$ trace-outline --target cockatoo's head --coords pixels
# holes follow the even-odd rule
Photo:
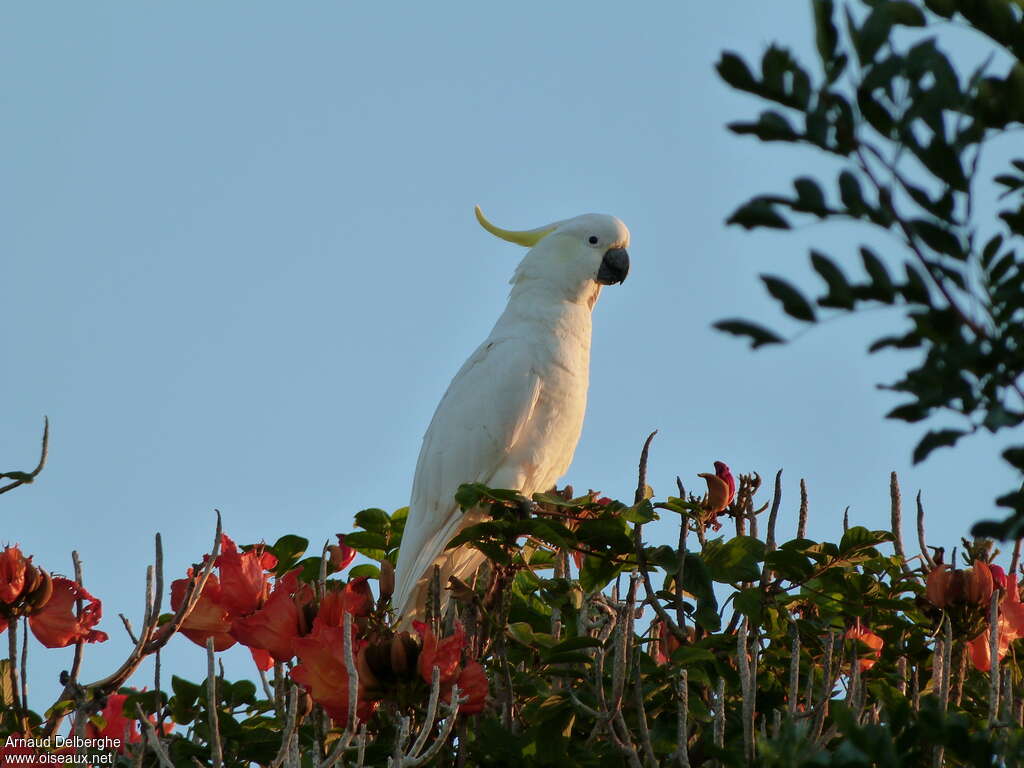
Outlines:
[[[516,272],[513,282],[518,283],[527,280],[540,280],[572,299],[592,299],[601,285],[610,285],[624,282],[629,269],[628,249],[630,234],[624,223],[614,216],[599,214],[586,214],[528,231],[512,231],[499,228],[490,223],[477,205],[476,216],[482,227],[499,238],[530,248]]]

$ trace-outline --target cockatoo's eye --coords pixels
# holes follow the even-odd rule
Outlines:
[[[593,235],[588,238],[588,242],[592,245],[597,245],[599,242],[599,238]]]

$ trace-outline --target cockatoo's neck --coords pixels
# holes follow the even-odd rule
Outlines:
[[[520,274],[514,279],[509,297],[509,306],[516,304],[524,304],[549,305],[550,308],[560,312],[574,309],[560,306],[562,304],[578,305],[588,312],[592,310],[600,293],[601,285],[590,279],[577,284],[567,285],[540,278],[533,278]]]
[[[562,287],[543,280],[521,279],[513,283],[507,306],[495,326],[492,336],[521,335],[522,326],[544,327],[549,334],[542,337],[556,341],[558,345],[568,345],[578,348],[586,356],[589,352],[592,322],[592,310],[602,287],[591,280],[588,286],[580,286],[580,290],[568,292]]]

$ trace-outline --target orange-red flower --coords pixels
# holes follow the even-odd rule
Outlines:
[[[214,650],[221,651],[233,646],[237,640],[230,635],[231,621],[228,611],[222,602],[220,582],[216,574],[210,573],[198,601],[181,626],[181,633],[197,644],[205,647],[208,638],[214,637]],[[180,579],[171,583],[171,608],[177,611],[183,603],[189,579]],[[193,571],[189,569],[190,577]]]
[[[12,604],[20,597],[25,586],[25,579],[26,571],[31,562],[31,557],[25,558],[17,545],[13,546],[6,546],[0,556],[0,603]]]
[[[45,646],[49,648],[65,647],[79,641],[91,642],[104,642],[109,638],[105,632],[93,629],[102,617],[102,605],[100,600],[94,597],[77,582],[61,577],[54,577],[52,595],[43,608],[29,616],[29,625],[36,638]],[[77,600],[82,600],[84,604],[80,616],[75,615],[74,611]]]
[[[427,683],[432,683],[432,670],[436,665],[439,669],[441,687],[447,687],[456,681],[460,671],[461,653],[465,646],[465,634],[461,623],[455,623],[455,634],[439,640],[434,635],[428,625],[422,622],[413,622],[413,626],[422,638],[423,644],[419,659],[419,668],[421,676]]]
[[[300,608],[296,601],[297,596],[301,601],[305,596],[296,593],[311,593],[308,586],[299,586],[296,570],[278,581],[270,598],[260,609],[248,616],[233,619],[231,626],[231,636],[251,649],[265,649],[275,661],[282,662],[289,661],[293,657],[292,643],[302,632],[302,618]],[[267,663],[264,659],[255,657],[258,665]]]
[[[881,650],[884,645],[883,639],[868,629],[862,627],[859,618],[855,625],[846,632],[845,639],[857,641],[870,649],[864,656],[858,647],[857,652],[860,669],[864,671],[871,669],[881,657]]]
[[[348,582],[342,592],[344,603],[344,609],[357,617],[367,617],[372,612],[374,601],[373,595],[366,577],[359,577]]]
[[[1017,582],[1017,575],[1008,576],[1006,591],[999,603],[998,616],[998,660],[1002,659],[1008,651],[1009,646],[1014,640],[1024,637],[1024,606],[1021,602]],[[971,640],[969,646],[973,664],[980,671],[988,671],[991,667],[991,641],[990,629],[986,629],[983,633]]]
[[[668,628],[663,622],[659,620],[654,625],[654,652],[653,654],[656,664],[662,665],[668,662],[672,655],[681,645],[678,639]]]
[[[466,697],[459,710],[461,714],[476,714],[483,711],[488,691],[488,681],[483,668],[477,661],[470,661],[463,669],[458,678],[457,682],[460,698]],[[445,696],[444,701],[450,702],[450,690]]]
[[[291,671],[292,680],[304,687],[315,701],[320,704],[331,718],[338,722],[346,722],[348,717],[349,677],[344,660],[344,633],[342,629],[321,624],[310,635],[293,640],[293,648],[300,661]],[[357,704],[357,716],[362,720],[368,720],[375,708],[377,703],[360,698]],[[353,637],[353,654],[358,652],[357,640]]]
[[[926,580],[925,597],[936,607],[944,608],[952,604],[966,602],[987,605],[996,585],[991,566],[979,560],[975,560],[974,567],[962,570],[951,569],[949,565],[939,565],[930,572]],[[998,572],[1003,573],[1001,567]]]
[[[86,737],[91,738],[105,738],[117,739],[120,743],[117,749],[120,754],[126,754],[128,744],[140,742],[142,738],[136,718],[124,716],[124,705],[130,694],[114,693],[106,696],[107,704],[100,713],[105,723],[103,728],[97,727],[91,720],[86,723]],[[164,723],[163,728],[165,733],[169,733],[173,728],[173,723]],[[155,724],[157,719],[151,714],[148,719]]]
[[[269,576],[264,572],[276,567],[276,558],[259,545],[245,552],[239,552],[235,544],[226,534],[222,534],[221,554],[217,558],[216,564],[219,570],[221,585],[221,602],[234,617],[246,616],[261,607],[269,596],[270,590]]]

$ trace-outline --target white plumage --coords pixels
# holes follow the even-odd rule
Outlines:
[[[508,304],[491,332],[457,373],[439,404],[423,440],[414,478],[409,512],[397,565],[393,603],[404,623],[419,616],[424,605],[426,580],[435,563],[441,566],[442,587],[451,575],[467,580],[484,559],[480,553],[464,546],[445,553],[446,544],[464,527],[481,520],[479,512],[462,513],[453,498],[461,483],[478,482],[492,487],[518,489],[526,496],[550,489],[570,465],[583,423],[588,385],[592,309],[603,285],[622,282],[628,269],[629,232],[623,223],[613,216],[589,214],[525,232],[512,232],[492,226],[477,208],[477,216],[484,228],[503,239],[532,247],[514,273]]]

